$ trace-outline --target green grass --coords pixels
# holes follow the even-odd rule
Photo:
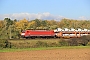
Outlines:
[[[65,46],[63,47],[45,47],[35,48],[31,48],[19,49],[12,49],[8,48],[0,49],[0,52],[11,52],[24,51],[29,51],[42,50],[47,50],[60,49],[84,49],[85,48],[90,49],[90,46]]]

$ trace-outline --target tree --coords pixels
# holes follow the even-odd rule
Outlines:
[[[21,30],[25,30],[27,28],[28,24],[28,20],[24,19],[23,20],[19,20],[21,21],[15,23],[16,28]]]
[[[42,22],[41,20],[41,26],[43,27],[47,26],[47,21],[43,20]]]
[[[13,21],[9,18],[5,18],[4,20],[5,26],[9,27],[9,26],[13,24]]]
[[[41,23],[39,19],[35,19],[35,21],[34,19],[36,27],[40,27],[41,25]]]
[[[35,25],[35,21],[30,21],[27,26],[27,29],[35,29],[36,28]]]
[[[3,28],[4,26],[4,21],[0,20],[0,28]]]

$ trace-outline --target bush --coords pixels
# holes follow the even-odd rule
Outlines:
[[[62,41],[59,41],[59,46],[68,46],[68,42],[64,40],[60,40]]]
[[[9,40],[0,40],[0,48],[11,48],[11,43],[9,42],[7,41]]]
[[[48,43],[49,47],[58,47],[59,45],[55,42],[51,43]]]
[[[48,44],[45,42],[38,41],[35,46],[36,47],[48,47]]]
[[[87,46],[90,46],[90,42],[88,42]]]
[[[0,40],[0,48],[6,47],[5,46],[5,41],[4,40]]]
[[[68,45],[71,46],[78,46],[78,41],[77,43],[76,38],[72,39],[71,38],[68,42]]]
[[[29,44],[31,43],[25,42],[14,42],[11,44],[12,48],[17,48],[15,49],[22,48],[28,48],[33,47]]]
[[[83,45],[81,46],[86,46],[90,40],[90,35],[86,35],[88,36],[83,36],[80,38],[73,38],[68,41],[69,45],[72,46],[78,46]]]

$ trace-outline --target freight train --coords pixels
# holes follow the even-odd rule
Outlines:
[[[27,39],[28,38],[78,38],[84,35],[90,35],[90,30],[84,29],[83,30],[79,29],[78,30],[72,29],[70,30],[66,28],[63,30],[59,28],[55,30],[28,30],[22,31],[21,35],[22,37]]]

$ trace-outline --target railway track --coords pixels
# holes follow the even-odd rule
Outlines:
[[[8,39],[11,40],[60,40],[60,38],[51,38],[47,39],[43,38],[37,38],[33,39]]]

